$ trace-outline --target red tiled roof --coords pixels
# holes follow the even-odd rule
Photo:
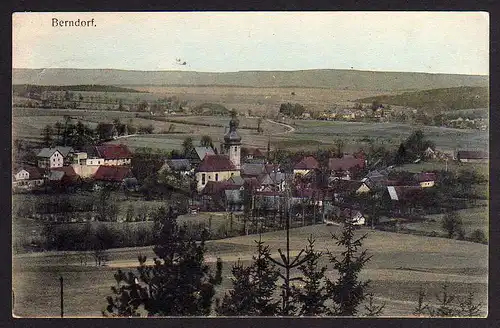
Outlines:
[[[103,158],[107,160],[122,159],[127,159],[132,158],[132,154],[126,145],[121,144],[119,145],[108,144],[106,145],[96,146],[98,154]]]
[[[100,165],[94,176],[95,180],[105,181],[120,182],[126,178],[132,175],[130,168],[122,166],[104,166]]]
[[[330,170],[337,171],[345,171],[353,168],[357,166],[361,168],[365,167],[365,161],[362,159],[358,159],[350,156],[348,157],[346,156],[342,158],[330,158],[329,161],[328,166]]]
[[[51,171],[60,171],[65,173],[65,176],[70,177],[74,177],[78,176],[74,170],[72,166],[62,166],[64,167],[59,167],[51,169]]]
[[[295,169],[306,169],[304,170],[319,168],[319,164],[317,160],[313,157],[311,156],[303,158],[299,163],[297,163],[294,168]]]
[[[209,172],[228,171],[232,171],[236,170],[234,164],[230,161],[228,156],[224,155],[207,155],[203,159],[199,166],[197,170],[199,172]]]

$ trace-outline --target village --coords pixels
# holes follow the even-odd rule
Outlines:
[[[13,193],[54,194],[100,193],[105,190],[137,199],[151,200],[153,189],[160,187],[179,196],[175,204],[181,212],[195,215],[199,212],[222,213],[229,219],[237,218],[243,223],[242,234],[272,231],[284,227],[285,217],[290,217],[293,227],[322,223],[329,225],[338,224],[349,217],[355,225],[385,228],[406,220],[417,219],[427,214],[441,213],[458,205],[446,201],[442,193],[438,195],[436,189],[445,190],[448,186],[442,184],[453,183],[447,175],[447,171],[424,171],[412,173],[397,170],[398,151],[395,159],[370,158],[370,164],[363,149],[350,154],[337,150],[290,154],[289,158],[278,159],[274,151],[242,146],[242,139],[238,132],[239,119],[234,112],[219,147],[215,147],[209,136],[202,147],[193,145],[191,139],[183,153],[175,152],[174,156],[156,156],[154,160],[143,156],[136,157],[125,144],[101,143],[97,145],[83,144],[79,147],[58,146],[36,150],[36,163],[29,165],[23,162],[13,166]],[[85,208],[65,210],[56,209],[40,212],[35,209],[28,215],[44,222],[135,221],[122,212],[109,215],[98,211],[95,203]],[[429,161],[447,163],[487,163],[488,154],[481,151],[460,150],[455,153],[437,150],[430,144],[424,149],[415,149],[411,161],[415,163]],[[120,138],[114,125],[107,124],[110,139]],[[428,143],[420,133],[417,142],[420,148]],[[171,206],[168,197],[163,192],[158,198]],[[146,213],[144,219],[149,219]]]

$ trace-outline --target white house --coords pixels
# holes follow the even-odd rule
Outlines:
[[[74,152],[73,148],[69,147],[58,147],[54,148],[43,148],[37,155],[37,161],[38,167],[43,168],[52,168],[61,167],[68,162],[70,158],[72,153]]]

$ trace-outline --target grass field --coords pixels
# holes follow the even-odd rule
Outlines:
[[[386,302],[385,316],[410,316],[416,304],[418,290],[422,285],[431,297],[438,292],[442,283],[447,282],[452,292],[464,296],[468,289],[475,291],[479,302],[483,304],[485,311],[487,302],[487,246],[463,241],[435,238],[368,230],[362,229],[356,234],[369,233],[364,245],[373,257],[362,272],[360,278],[372,280],[372,291],[376,293],[376,302]],[[38,316],[59,316],[59,301],[58,278],[63,275],[65,281],[65,309],[67,316],[100,316],[105,303],[105,297],[110,295],[110,287],[114,284],[113,273],[118,267],[133,268],[137,265],[137,254],[152,256],[151,248],[146,248],[110,250],[109,267],[80,267],[77,254],[50,252],[42,254],[27,254],[15,256],[13,260],[14,265],[13,288],[15,295],[15,303],[14,314],[25,317]],[[208,242],[207,261],[213,264],[217,256],[224,260],[223,283],[218,289],[217,295],[221,296],[230,286],[230,271],[232,264],[239,259],[247,264],[254,252],[256,235],[252,235]],[[324,251],[329,250],[338,255],[339,250],[329,234],[337,232],[339,228],[316,225],[291,230],[292,253],[296,253],[305,245],[307,236],[313,235],[316,239],[317,250]],[[270,246],[272,253],[276,255],[277,247],[284,247],[284,231],[262,234],[262,240]],[[326,274],[331,278],[335,278],[331,271]]]
[[[487,177],[489,174],[489,165],[481,163],[464,163],[452,161],[445,162],[436,160],[436,161],[421,162],[417,163],[407,164],[395,167],[395,170],[400,171],[406,171],[410,172],[417,173],[425,171],[435,171],[446,170],[457,173],[464,170],[472,170]]]
[[[489,218],[488,206],[476,207],[456,211],[456,212],[462,220],[463,227],[467,236],[475,230],[480,230],[484,232],[486,236],[488,236]],[[445,234],[447,232],[442,229],[442,220],[444,215],[436,214],[436,215],[427,215],[428,220],[420,222],[410,223],[405,224],[405,227],[411,230],[429,232],[435,231],[441,234]]]

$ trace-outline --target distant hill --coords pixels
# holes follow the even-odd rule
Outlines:
[[[139,93],[143,91],[134,90],[134,89],[119,87],[111,85],[94,85],[96,84],[88,85],[42,85],[20,84],[14,84],[12,92],[19,94],[27,93],[32,92],[40,93],[46,91],[80,91],[103,92],[135,92]]]
[[[457,87],[455,88],[446,88],[427,90],[415,92],[408,92],[397,95],[384,95],[359,99],[356,101],[363,103],[371,103],[375,101],[385,104],[411,107],[438,110],[457,110],[481,108],[487,108],[489,105],[489,95],[487,87]]]
[[[418,90],[464,86],[488,86],[488,76],[399,72],[384,72],[324,69],[316,70],[286,71],[247,71],[216,73],[180,71],[138,71],[107,69],[13,69],[13,84],[64,85],[76,85],[91,84],[124,86],[155,85],[173,86],[177,85],[190,86],[208,85],[213,86],[270,87],[301,87],[388,91],[397,90]]]

